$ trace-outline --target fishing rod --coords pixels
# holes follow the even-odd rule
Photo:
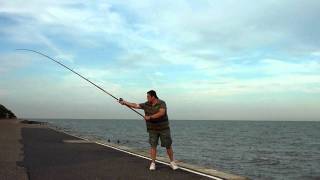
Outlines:
[[[118,101],[122,101],[122,98],[119,98],[119,99],[110,93],[99,86],[88,79],[77,72],[68,67],[62,63],[50,57],[49,56],[37,51],[29,49],[17,49],[15,50],[22,51],[27,51],[31,52],[36,53],[45,57],[51,60],[65,68],[72,72],[80,77],[93,85],[97,88],[99,89],[110,96]],[[143,115],[134,109],[126,105],[126,106],[139,115],[144,118],[144,115]]]

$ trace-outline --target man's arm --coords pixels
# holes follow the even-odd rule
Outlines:
[[[141,109],[140,105],[135,103],[128,102],[123,100],[119,100],[119,103],[123,105],[125,105],[129,107],[137,109]]]
[[[150,116],[145,116],[145,120],[150,121],[154,120],[155,119],[159,118],[165,115],[166,111],[166,109],[162,108],[161,109],[160,107],[159,112],[157,112],[157,113]]]

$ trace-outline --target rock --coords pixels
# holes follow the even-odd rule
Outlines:
[[[21,120],[20,123],[27,124],[34,124],[47,125],[47,122],[36,121],[26,120]]]

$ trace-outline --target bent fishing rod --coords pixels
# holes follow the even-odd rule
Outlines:
[[[73,73],[77,75],[88,82],[93,85],[97,88],[99,89],[110,96],[118,101],[122,101],[122,98],[119,98],[119,99],[110,93],[99,86],[88,79],[72,69],[60,62],[50,57],[49,56],[37,51],[29,49],[17,49],[15,50],[22,51],[27,51],[35,53],[43,56],[53,61],[58,64],[67,69]],[[143,115],[134,109],[126,105],[126,106],[139,115],[144,118],[144,115]]]

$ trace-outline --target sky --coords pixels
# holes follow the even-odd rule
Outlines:
[[[167,102],[169,118],[175,120],[266,120],[285,121],[289,120],[320,121],[320,0],[263,0],[256,2],[245,0],[201,0],[197,1],[185,0],[167,1],[99,0],[93,1],[77,0],[31,0],[27,1],[15,0],[0,0],[0,102],[21,118],[140,119],[140,117],[125,107],[120,105],[112,98],[74,74],[44,57],[34,53],[14,50],[20,48],[27,48],[41,52],[63,63],[102,87],[115,96],[131,102],[141,103],[146,101],[146,92],[152,89],[156,90],[159,98]]]

